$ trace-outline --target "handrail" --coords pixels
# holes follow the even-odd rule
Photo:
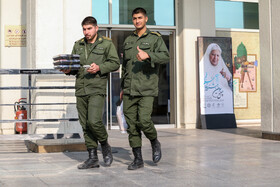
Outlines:
[[[30,89],[73,89],[76,87],[72,86],[49,86],[33,87],[28,87],[30,86],[26,87],[22,87],[18,86],[20,87],[0,87],[0,90],[17,90],[21,89],[25,90]]]
[[[25,69],[0,69],[0,75],[3,74],[29,74],[27,75],[34,74],[64,74],[58,70],[54,69],[29,69],[23,68]]]
[[[31,80],[32,80],[31,76],[35,74],[35,75],[42,74],[65,74],[55,69],[28,69],[24,68],[26,69],[0,69],[0,75],[14,75],[18,74],[19,75],[28,75],[28,86],[0,87],[0,90],[27,90],[29,91],[28,98],[28,103],[23,103],[20,105],[25,105],[29,106],[29,111],[27,119],[7,120],[0,120],[0,123],[24,122],[47,122],[68,121],[78,121],[78,118],[67,118],[47,119],[31,119],[31,106],[34,105],[60,105],[77,104],[75,103],[31,103],[31,90],[38,89],[75,89],[75,87],[73,86],[31,86]],[[0,104],[0,106],[11,106],[15,104],[13,104]]]
[[[1,122],[5,123],[20,122],[51,122],[66,121],[78,121],[78,118],[60,118],[56,119],[50,118],[52,119],[30,119],[14,120],[1,120]]]

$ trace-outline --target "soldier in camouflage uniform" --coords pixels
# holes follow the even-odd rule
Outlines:
[[[141,131],[144,133],[147,138],[151,141],[153,162],[158,163],[161,158],[161,145],[157,138],[157,132],[151,119],[151,113],[152,115],[154,97],[158,96],[158,82],[159,76],[158,76],[160,64],[164,64],[169,62],[169,52],[161,36],[158,32],[152,32],[146,28],[146,23],[148,19],[146,12],[143,8],[136,8],[132,13],[133,23],[136,29],[131,35],[127,37],[124,43],[124,60],[122,66],[122,75],[121,86],[122,90],[120,94],[121,99],[123,99],[123,108],[126,121],[128,125],[129,142],[135,158],[133,162],[128,167],[129,170],[134,170],[145,166],[142,158],[141,147],[142,146]]]
[[[97,20],[93,17],[89,16],[84,19],[82,23],[83,33],[85,37],[75,42],[72,53],[80,55],[80,60],[81,68],[77,71],[64,70],[63,73],[70,75],[76,75],[75,94],[77,101],[77,108],[79,117],[79,121],[83,129],[86,147],[89,153],[89,158],[83,163],[78,166],[78,169],[86,169],[99,167],[99,163],[97,155],[97,150],[98,142],[100,142],[105,166],[110,166],[113,160],[113,158],[110,145],[108,143],[108,135],[104,125],[102,122],[102,116],[106,95],[107,80],[109,73],[118,69],[119,67],[119,59],[115,47],[110,39],[102,36],[98,32]],[[88,69],[83,68],[83,65],[91,65]]]

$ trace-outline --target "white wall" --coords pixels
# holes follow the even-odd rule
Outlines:
[[[5,47],[4,44],[5,39],[4,37],[4,33],[5,25],[26,25],[26,0],[14,0],[4,1],[2,0],[1,3],[1,56],[1,68],[17,68],[26,67],[26,47]]]
[[[91,15],[91,0],[79,0],[81,1],[73,0],[28,0],[29,4],[30,17],[28,19],[29,25],[29,30],[34,33],[33,38],[30,38],[34,45],[29,46],[35,54],[35,56],[29,56],[29,58],[35,66],[37,68],[53,68],[52,57],[58,54],[65,53],[71,53],[74,42],[79,39],[83,37],[82,29],[81,24],[82,20],[87,16]]]
[[[26,47],[5,47],[5,40],[4,35],[5,25],[26,25],[26,0],[1,0],[1,4],[0,11],[1,12],[0,19],[1,27],[0,25],[1,31],[1,35],[0,60],[0,69],[12,69],[25,68],[29,66],[26,60]],[[0,104],[11,104],[18,100],[18,99],[22,97],[26,97],[26,92],[17,90],[6,90],[0,92]],[[25,84],[27,80],[25,76],[15,75],[0,75],[0,87],[19,86]],[[4,120],[14,119],[14,110],[12,106],[0,107],[1,112],[1,119]],[[8,123],[0,123],[2,133],[7,133],[9,134],[14,133],[14,124]]]

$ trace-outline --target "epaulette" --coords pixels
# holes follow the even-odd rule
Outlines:
[[[152,32],[150,33],[158,36],[160,36],[162,35],[158,32]]]
[[[110,40],[112,39],[104,36],[101,36],[103,37],[103,39]]]
[[[74,43],[79,42],[84,42],[84,38],[82,38],[78,40]]]

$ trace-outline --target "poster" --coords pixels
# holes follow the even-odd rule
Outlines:
[[[238,78],[239,80],[239,91],[242,92],[256,92],[257,90],[257,80],[256,78],[257,74],[257,70],[258,62],[256,56],[257,55],[251,55],[243,54],[237,53],[239,54],[234,54],[234,66],[233,70],[234,74],[234,78]],[[242,43],[239,45],[240,46]],[[239,52],[241,51],[236,51]]]
[[[215,114],[233,114],[233,94],[232,57],[232,43],[230,37],[198,37],[198,49],[199,61],[200,95],[200,107],[202,115]]]
[[[259,32],[237,31],[216,31],[216,35],[220,37],[225,37],[229,36],[232,38],[232,42],[233,64],[235,63],[234,58],[237,56],[241,57],[243,52],[245,56],[247,52],[247,62],[248,60],[247,71],[249,73],[242,72],[240,66],[236,65],[236,67],[233,67],[233,73],[234,79],[238,79],[238,84],[236,84],[237,88],[236,89],[234,84],[234,90],[236,90],[237,95],[240,96],[238,102],[234,96],[234,103],[237,103],[239,105],[234,105],[234,112],[238,120],[261,119],[261,105],[260,82],[260,69],[261,67],[259,43],[260,43],[259,38]],[[241,81],[241,74],[244,73],[244,81]],[[247,101],[247,106],[245,106],[245,95],[247,95],[246,103]],[[250,85],[249,76],[251,81],[253,86]],[[243,82],[243,86],[241,86],[240,82]],[[244,45],[242,47],[241,43]]]
[[[26,26],[24,25],[5,25],[5,47],[26,47]]]
[[[233,81],[233,87],[234,103],[234,108],[248,108],[248,93],[246,92],[239,92],[239,79],[234,78]]]

